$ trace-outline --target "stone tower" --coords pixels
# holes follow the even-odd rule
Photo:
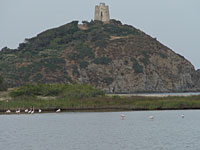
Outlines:
[[[97,4],[95,7],[95,11],[94,20],[98,20],[104,22],[105,23],[109,23],[110,19],[109,10],[109,6],[106,6],[105,3],[100,3],[99,7]]]

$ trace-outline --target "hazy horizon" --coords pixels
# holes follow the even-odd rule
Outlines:
[[[105,2],[110,8],[110,15],[112,19],[120,20],[122,23],[131,25],[143,31],[147,34],[157,38],[160,42],[186,58],[194,65],[196,69],[200,69],[200,60],[198,55],[200,48],[199,36],[200,34],[200,21],[199,17],[200,11],[199,7],[200,5],[200,1],[196,0],[187,1],[185,0],[170,0],[166,1],[154,0],[153,1],[139,0],[141,1],[131,0],[122,1],[108,0],[101,1],[97,0],[86,0],[82,2],[76,0],[70,1],[62,0],[56,1],[42,0],[44,1],[36,0],[33,1],[29,0],[20,0],[16,1],[8,0],[3,0],[0,4],[0,16],[1,20],[0,27],[0,49],[6,46],[10,48],[17,48],[19,44],[23,42],[25,38],[31,38],[44,31],[70,22],[74,20],[79,20],[80,22],[84,20],[90,21],[94,16],[94,7],[101,2]]]

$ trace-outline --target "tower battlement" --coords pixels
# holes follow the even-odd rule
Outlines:
[[[94,20],[96,20],[101,21],[105,23],[109,23],[110,19],[109,10],[109,6],[105,5],[105,3],[100,3],[100,4],[95,6],[95,11]]]

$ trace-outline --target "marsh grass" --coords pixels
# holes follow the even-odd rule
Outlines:
[[[196,109],[200,108],[200,96],[190,96],[184,97],[186,96],[180,97],[180,96],[158,97],[144,97],[138,96],[126,97],[122,97],[116,96],[118,97],[98,96],[100,97],[78,98],[60,98],[58,97],[54,99],[43,99],[35,97],[20,97],[12,99],[7,102],[5,101],[1,101],[0,104],[0,111],[4,111],[8,109],[15,110],[20,108],[22,110],[32,107],[33,107],[37,110],[38,109],[42,109],[47,111],[51,111],[60,108],[64,110],[69,110],[94,109],[92,110],[99,109],[108,109],[131,110],[155,110],[178,109]]]
[[[4,98],[0,102],[0,111],[5,113],[5,110],[9,109],[13,111],[17,109],[25,110],[34,107],[35,110],[42,109],[45,111],[53,111],[59,108],[66,110],[96,110],[103,109],[132,110],[154,110],[177,109],[200,109],[200,96],[170,96],[166,97],[138,96],[134,96],[128,97],[115,95],[113,96],[106,96],[104,91],[99,89],[95,89],[89,85],[82,85],[74,84],[70,85],[58,84],[39,84],[37,85],[29,85],[10,90],[6,93],[0,93],[0,98]]]

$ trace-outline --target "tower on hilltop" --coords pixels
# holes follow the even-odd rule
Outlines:
[[[96,20],[101,21],[105,23],[109,23],[110,19],[109,10],[109,6],[105,5],[105,3],[100,3],[100,4],[95,6],[95,11],[94,20]]]

